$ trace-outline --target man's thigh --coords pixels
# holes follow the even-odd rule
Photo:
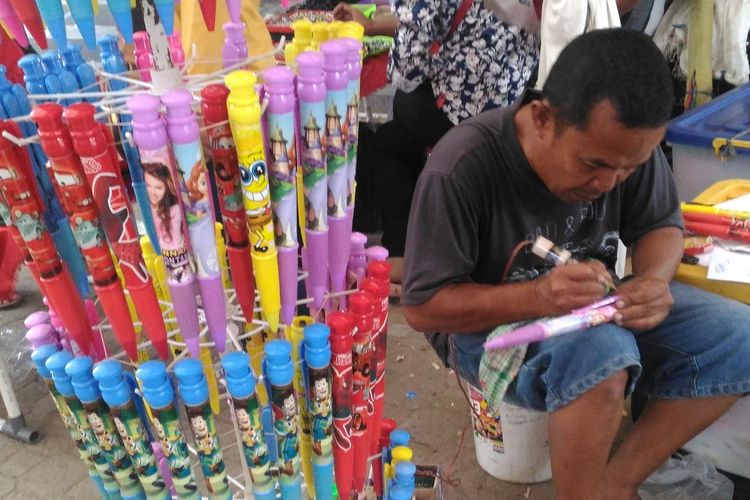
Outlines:
[[[687,398],[706,397],[750,392],[750,306],[690,286],[675,282],[670,286],[675,303],[668,318],[656,328],[650,331],[636,334],[636,339],[641,355],[644,372],[636,389],[651,397],[668,398]]]

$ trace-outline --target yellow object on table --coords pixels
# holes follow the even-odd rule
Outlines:
[[[703,289],[719,295],[745,303],[750,304],[750,285],[741,283],[707,279],[708,268],[696,265],[680,264],[675,275],[677,281]],[[727,179],[715,183],[696,197],[692,202],[705,205],[714,205],[750,193],[750,181],[743,179]]]

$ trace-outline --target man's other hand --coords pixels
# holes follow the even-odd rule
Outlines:
[[[618,310],[614,317],[614,323],[634,331],[644,331],[654,328],[667,317],[674,302],[669,287],[669,283],[661,279],[646,277],[635,277],[618,287],[617,293],[623,297],[617,304]]]
[[[535,285],[535,295],[544,314],[554,316],[568,313],[574,309],[583,307],[602,298],[611,286],[612,280],[604,265],[598,261],[592,261],[577,263],[556,267],[548,274],[534,281]]]

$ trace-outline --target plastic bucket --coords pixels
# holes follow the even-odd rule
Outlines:
[[[479,390],[469,384],[469,395],[474,410],[471,414],[474,439],[477,461],[484,471],[494,477],[504,481],[516,483],[536,483],[551,479],[551,469],[549,453],[548,428],[548,414],[529,410],[502,402],[499,416],[493,415]]]

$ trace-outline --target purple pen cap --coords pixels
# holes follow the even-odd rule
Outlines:
[[[26,340],[30,343],[33,349],[36,349],[42,346],[47,345],[56,344],[55,334],[52,326],[48,324],[37,324],[28,330],[25,336]]]
[[[325,59],[324,67],[327,72],[336,71],[346,71],[346,64],[348,48],[341,40],[329,40],[320,45],[320,50],[323,54]]]
[[[156,123],[161,123],[162,119],[160,111],[161,102],[158,97],[148,94],[141,94],[128,98],[126,102],[127,107],[132,113],[132,120],[134,124],[145,126],[152,125]]]
[[[28,329],[41,324],[50,324],[50,316],[48,312],[44,311],[37,311],[30,314],[25,318],[24,322],[24,326]]]
[[[241,22],[235,22],[229,21],[222,25],[223,30],[227,38],[234,41],[239,41],[244,42],[245,39],[244,34],[246,27],[245,23]]]
[[[384,261],[388,259],[389,253],[387,249],[381,246],[373,246],[366,249],[366,257],[368,262],[373,262]]]
[[[363,43],[359,40],[352,38],[342,38],[338,40],[345,45],[347,49],[347,54],[346,58],[347,62],[354,63],[358,63],[361,59],[361,52],[363,47]]]
[[[166,110],[166,119],[167,123],[170,128],[170,137],[180,143],[190,142],[199,139],[199,131],[195,115],[191,107],[193,100],[192,93],[186,90],[176,89],[168,92],[161,97],[161,101],[164,105]],[[187,125],[187,128],[182,128]]]
[[[267,93],[276,95],[281,94],[293,94],[294,90],[294,73],[285,66],[275,66],[262,72],[265,85],[265,89]]]
[[[317,51],[305,51],[297,56],[296,61],[298,72],[298,80],[304,83],[322,83],[325,78],[323,67],[325,63],[325,56],[321,53]]]

